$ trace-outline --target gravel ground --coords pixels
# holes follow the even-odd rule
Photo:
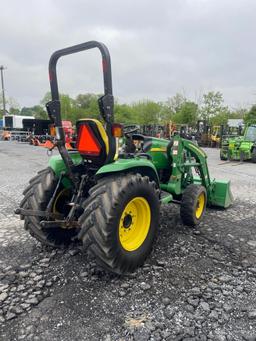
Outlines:
[[[30,178],[47,165],[47,157],[44,149],[12,142],[0,142],[0,320],[0,340],[68,340],[123,340],[177,340],[220,340],[256,340],[256,205],[256,182],[255,173],[256,165],[249,163],[224,163],[219,160],[217,149],[207,149],[210,172],[215,178],[228,178],[232,180],[232,189],[235,199],[234,205],[227,210],[209,209],[203,222],[197,230],[186,227],[180,222],[178,206],[172,205],[163,205],[162,210],[159,238],[151,255],[144,266],[128,276],[122,277],[111,275],[98,268],[94,261],[74,248],[63,251],[59,251],[43,247],[23,230],[23,224],[13,213],[14,208],[18,206],[22,191]]]

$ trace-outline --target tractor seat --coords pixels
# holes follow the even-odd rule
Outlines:
[[[149,151],[150,151],[152,144],[152,138],[147,136],[141,135],[143,134],[132,134],[132,139],[134,140],[143,141],[143,152],[146,153]]]
[[[77,130],[77,142],[76,147],[79,152],[84,159],[85,160],[94,165],[99,167],[105,164],[109,151],[109,142],[108,137],[104,128],[102,124],[99,120],[93,119],[82,119],[76,122]]]

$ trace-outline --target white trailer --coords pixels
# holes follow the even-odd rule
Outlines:
[[[4,115],[3,118],[3,127],[7,128],[11,130],[14,129],[22,129],[23,127],[23,119],[36,119],[32,116],[28,116],[16,115]]]
[[[242,127],[244,126],[244,122],[243,119],[228,119],[228,122],[227,123],[229,127],[232,127],[237,128]]]

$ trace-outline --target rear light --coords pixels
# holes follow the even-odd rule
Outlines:
[[[85,125],[80,125],[78,133],[77,146],[78,151],[81,153],[90,155],[95,156],[99,156],[101,151],[101,149],[100,145],[98,141],[94,135],[93,132],[89,126]]]
[[[114,123],[112,126],[112,136],[115,137],[122,137],[123,135],[123,126],[120,124]]]

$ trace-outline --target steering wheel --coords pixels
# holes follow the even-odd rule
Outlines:
[[[124,134],[127,138],[130,134],[132,134],[139,131],[140,129],[140,127],[138,126],[132,125],[128,125],[123,128],[124,132]],[[126,131],[127,129],[131,129],[127,131]]]

